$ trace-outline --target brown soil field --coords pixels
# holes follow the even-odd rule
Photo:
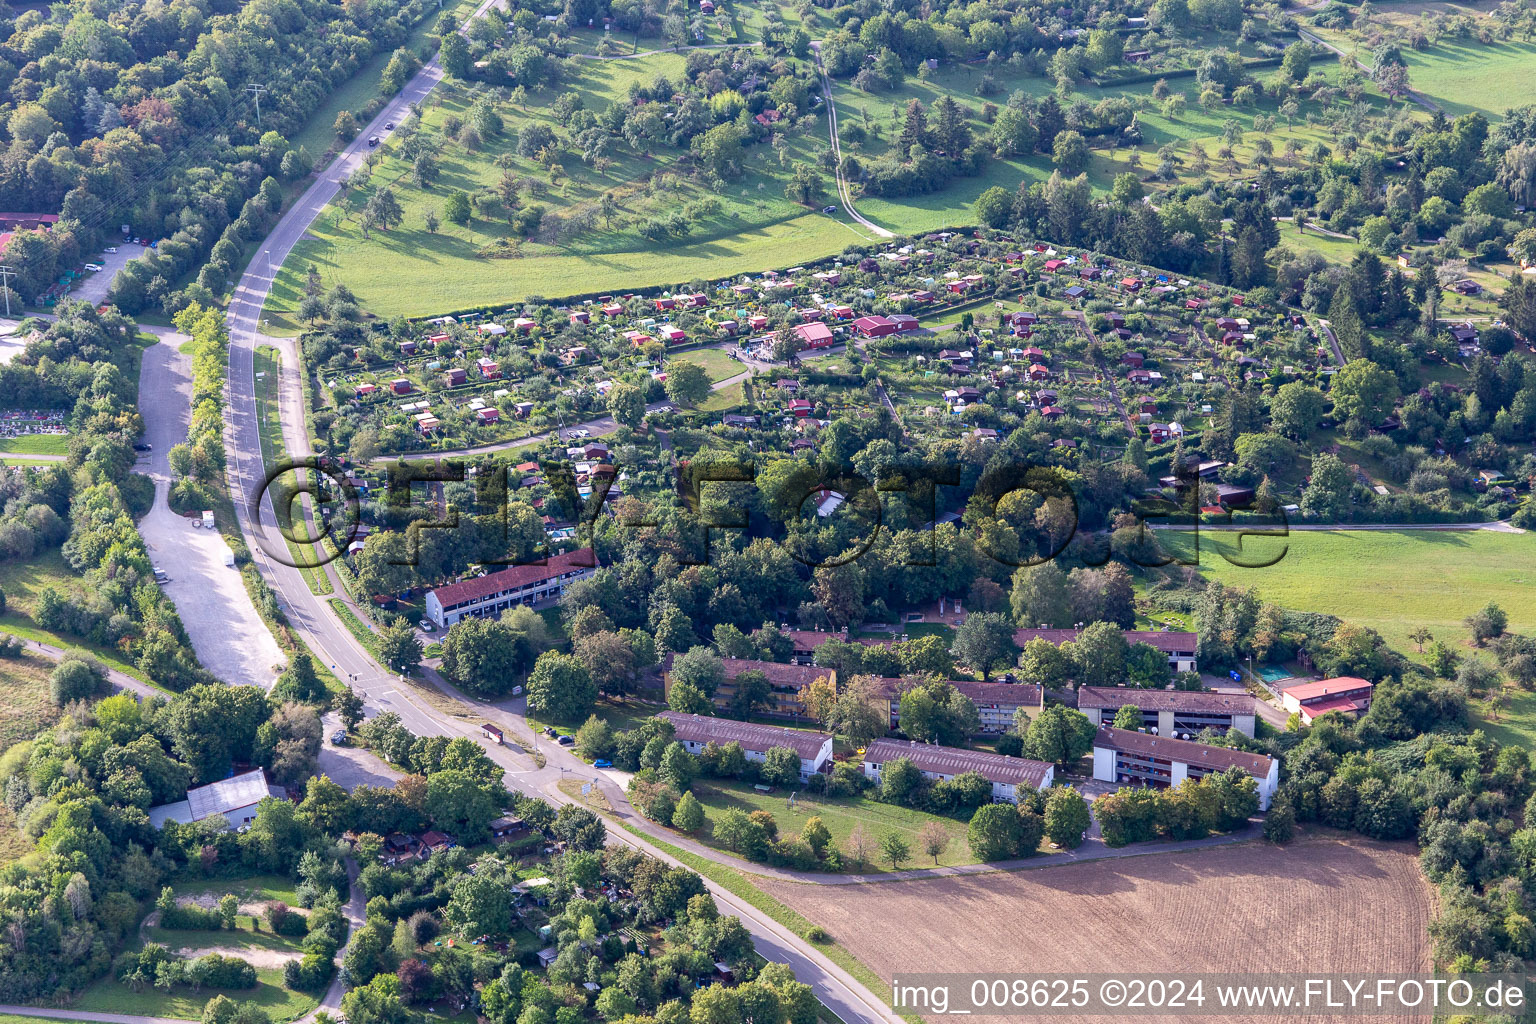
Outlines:
[[[829,932],[835,940],[887,982],[900,972],[1018,972],[1022,974],[1225,972],[1268,974],[1287,971],[1412,973],[1427,970],[1431,962],[1427,929],[1433,894],[1420,872],[1414,845],[1314,834],[1282,847],[1256,843],[1096,861],[1038,869],[835,886],[756,880],[756,884]],[[1164,1021],[1327,1021],[1329,1016],[1168,1016],[1137,1019]],[[1103,1021],[1105,1017],[1052,1016],[1035,1019]],[[1021,1021],[1026,1017],[977,1017],[972,1020]]]

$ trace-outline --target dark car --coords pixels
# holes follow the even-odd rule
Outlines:
[[[378,136],[371,136],[368,140],[368,145],[370,148],[375,147],[379,144],[380,141]]]
[[[558,735],[556,730],[551,727],[546,727],[544,730],[544,734],[550,737],[554,737]]]
[[[838,212],[839,208],[834,205],[830,205],[823,208],[822,212],[826,214],[834,214]]]
[[[573,745],[575,741],[573,736],[569,735],[560,735],[557,741],[559,745],[565,746],[569,746]]]
[[[348,741],[347,737],[347,733],[345,729],[335,731],[331,738],[333,745],[340,746],[346,746]]]
[[[148,452],[152,451],[152,445],[146,442],[141,442],[133,444],[133,450],[139,452]]]

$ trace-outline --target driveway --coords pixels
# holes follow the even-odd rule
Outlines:
[[[186,439],[190,416],[191,358],[176,349],[188,336],[166,330],[158,343],[145,351],[141,367],[140,410],[146,425],[145,437],[154,450],[135,467],[155,480],[155,502],[138,527],[153,560],[170,578],[164,589],[175,604],[201,663],[224,683],[271,686],[274,666],[285,664],[285,656],[251,603],[238,570],[224,564],[231,550],[218,531],[192,527],[192,521],[172,512],[167,502],[172,476],[168,463],[168,449]]]
[[[96,306],[106,300],[111,284],[117,273],[131,260],[146,252],[146,247],[128,243],[116,245],[117,253],[102,252],[86,261],[100,263],[105,268],[101,271],[87,274],[70,293],[69,298],[89,302]]]

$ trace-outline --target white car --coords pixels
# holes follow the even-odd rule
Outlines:
[[[570,431],[570,436],[576,438],[586,438],[591,436],[590,430],[582,428]]]
[[[115,254],[118,252],[118,248],[115,246],[106,247],[104,251],[109,254]]]
[[[86,263],[84,266],[85,270],[92,272],[98,272],[104,270],[104,265],[97,263]]]

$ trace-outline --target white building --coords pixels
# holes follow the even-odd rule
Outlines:
[[[1037,790],[1048,788],[1054,781],[1054,767],[1049,763],[990,753],[880,737],[870,744],[864,754],[863,775],[879,784],[884,766],[898,758],[908,759],[930,781],[947,780],[968,772],[976,772],[991,783],[993,802],[1017,803],[1021,785]]]
[[[1278,787],[1279,761],[1268,756],[1132,731],[1100,726],[1094,738],[1094,780],[1125,785],[1177,786],[1187,779],[1197,779],[1238,767],[1250,774],[1257,782],[1260,811],[1267,810]]]
[[[190,789],[184,800],[151,808],[148,812],[149,822],[157,829],[172,821],[188,824],[218,815],[224,817],[231,828],[238,828],[251,822],[255,818],[259,802],[270,797],[284,800],[287,796],[282,789],[268,784],[263,770],[258,769],[204,786]]]
[[[830,734],[681,713],[668,710],[655,716],[671,722],[674,728],[674,737],[689,753],[698,755],[710,741],[721,747],[732,742],[739,744],[747,760],[757,762],[765,761],[767,751],[776,747],[790,748],[801,758],[800,776],[802,783],[832,760],[833,738]]]
[[[428,593],[425,600],[426,613],[439,629],[447,629],[465,617],[496,616],[513,607],[561,597],[569,584],[593,575],[598,567],[594,551],[590,547],[550,557],[542,564],[520,565],[443,586]]]

